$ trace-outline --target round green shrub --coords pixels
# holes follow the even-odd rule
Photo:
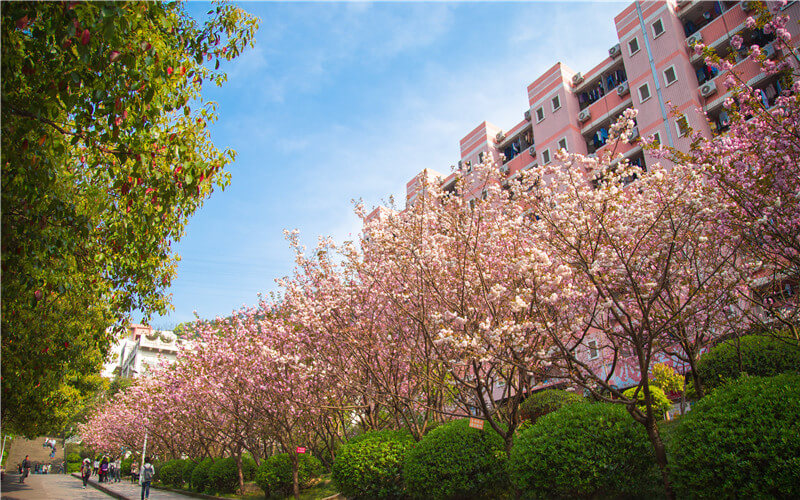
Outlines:
[[[290,495],[293,491],[293,482],[291,462],[288,453],[282,453],[266,458],[258,468],[255,477],[255,482],[265,493],[267,497],[277,494]],[[298,481],[301,489],[309,487],[310,481],[320,475],[323,471],[321,462],[311,454],[298,454],[299,465],[298,470]]]
[[[670,400],[666,395],[662,389],[651,384],[649,387],[652,399],[652,405],[653,411],[658,419],[663,419],[667,411],[671,408],[672,404]],[[646,412],[646,407],[643,389],[640,389],[636,399],[638,403],[637,406],[642,412]],[[624,391],[623,394],[626,398],[632,399],[637,389],[635,386]]]
[[[76,453],[72,452],[74,453],[69,453],[66,457],[66,462],[69,463],[75,463],[75,462],[79,463],[83,460],[82,459],[79,453]]]
[[[415,441],[407,432],[386,430],[366,433],[348,442],[341,447],[332,468],[332,478],[341,494],[350,499],[387,499],[402,498],[404,494],[402,467],[406,452],[413,447]]]
[[[202,492],[210,489],[209,475],[209,471],[214,462],[212,458],[205,458],[196,465],[192,472],[190,484],[193,489],[198,492]]]
[[[796,372],[800,369],[800,345],[795,341],[789,338],[760,335],[748,335],[732,340],[717,345],[699,359],[697,367],[697,372],[705,387],[711,390],[737,378],[743,373],[754,376],[772,376],[791,371]]]
[[[212,491],[227,493],[233,493],[239,488],[239,480],[237,462],[236,457],[229,457],[215,461],[208,471],[208,482],[209,486]],[[242,456],[242,470],[245,482],[251,480],[255,474],[256,466],[254,460],[249,456]]]
[[[635,422],[623,406],[606,403],[573,404],[540,418],[535,424],[517,435],[509,461],[509,469],[512,482],[522,493],[525,498],[544,498],[647,497],[658,496],[659,474],[650,442],[643,426]]]
[[[67,462],[66,468],[68,473],[80,472],[81,468],[81,462]]]
[[[175,459],[176,460],[171,460],[164,463],[160,466],[158,472],[159,480],[166,485],[178,487],[182,487],[186,479],[184,475],[184,464],[185,460]]]
[[[527,397],[521,404],[519,409],[521,418],[527,420],[534,422],[542,416],[558,410],[562,407],[577,403],[587,403],[586,399],[581,395],[568,391],[556,389],[548,389],[542,391],[536,392]]]
[[[771,377],[744,377],[720,388],[704,398],[685,416],[678,421],[670,443],[672,480],[679,498],[800,498],[800,374],[787,374]]]
[[[483,430],[470,428],[467,419],[460,419],[440,426],[424,436],[422,440],[408,451],[403,466],[403,471],[407,492],[414,498],[436,499],[479,498],[496,497],[506,493],[510,486],[506,469],[507,457],[503,438],[487,425]]]
[[[190,484],[193,472],[198,462],[191,459],[183,460],[183,471],[182,469],[183,484]]]

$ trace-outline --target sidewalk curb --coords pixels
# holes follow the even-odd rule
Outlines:
[[[110,489],[103,486],[99,483],[90,479],[86,482],[94,488],[99,490],[119,500],[134,500]],[[82,479],[79,473],[72,473],[71,475],[74,477],[82,480]]]

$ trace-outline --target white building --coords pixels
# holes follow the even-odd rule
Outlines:
[[[163,361],[170,363],[176,360],[178,351],[182,348],[183,344],[172,331],[160,331],[144,325],[133,324],[128,327],[127,334],[120,340],[114,350],[116,354],[115,360],[106,365],[104,373],[110,376],[116,373],[121,377],[128,378],[135,378],[146,375],[153,368],[157,367]]]

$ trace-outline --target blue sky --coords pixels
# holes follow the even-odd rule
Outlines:
[[[151,319],[153,325],[164,330],[194,318],[193,310],[204,319],[227,315],[244,305],[256,303],[258,294],[277,290],[274,279],[292,274],[293,254],[283,238],[283,229],[299,229],[304,243],[313,248],[319,236],[332,236],[337,243],[355,237],[360,229],[351,200],[360,199],[370,208],[393,196],[403,202],[406,182],[425,167],[444,173],[459,159],[459,140],[485,119],[507,130],[520,121],[527,106],[526,86],[558,60],[584,73],[603,59],[616,40],[613,18],[627,3],[546,2],[388,3],[304,3],[244,2],[240,6],[261,19],[256,46],[227,66],[229,80],[222,88],[205,88],[207,98],[218,102],[219,121],[211,126],[212,138],[220,149],[230,147],[239,153],[230,170],[233,182],[225,191],[216,191],[190,221],[177,251],[183,257],[171,289],[175,311],[167,317]],[[201,19],[209,4],[189,3],[189,11]]]

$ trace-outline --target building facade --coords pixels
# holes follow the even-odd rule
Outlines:
[[[608,56],[593,67],[576,71],[559,61],[527,86],[528,103],[521,110],[521,121],[504,128],[487,122],[481,123],[460,140],[460,156],[455,169],[466,172],[489,155],[510,179],[520,172],[552,163],[559,149],[587,155],[600,154],[613,146],[614,152],[645,168],[655,160],[642,146],[640,137],[653,137],[660,143],[686,151],[690,145],[689,129],[708,137],[724,132],[730,122],[722,104],[729,95],[724,84],[728,74],[706,66],[703,55],[695,54],[694,45],[700,43],[713,48],[724,58],[733,52],[736,62],[733,70],[749,85],[762,90],[767,108],[783,90],[776,75],[764,75],[759,65],[748,56],[751,45],[759,45],[763,54],[772,59],[782,54],[773,42],[775,36],[746,26],[746,19],[754,14],[756,2],[679,0],[641,1],[636,0],[614,17],[618,39],[609,41]],[[406,185],[406,206],[411,206],[428,183],[439,182],[446,191],[456,184],[456,172],[445,175],[426,168]],[[638,110],[632,141],[624,144],[607,142],[611,126],[628,107]],[[790,15],[791,21],[787,26],[796,47],[800,38],[800,2],[766,2],[767,9],[777,14]],[[616,364],[610,382],[620,388],[637,385],[640,376],[637,365],[630,358]],[[584,355],[589,364],[604,375],[609,366],[598,340],[589,340]],[[482,186],[470,183],[468,174],[464,196],[468,199],[480,197]],[[386,209],[380,206],[368,216],[366,222],[386,216]],[[735,49],[730,43],[735,34],[743,38],[741,49]],[[671,358],[665,356],[660,361],[675,365]],[[674,365],[680,373],[685,372],[686,366]],[[543,379],[541,386],[552,382]]]
[[[136,378],[148,375],[151,370],[158,367],[163,362],[172,363],[177,359],[177,355],[183,344],[172,331],[156,331],[152,327],[141,325],[133,324],[128,327],[127,334],[119,342],[117,363],[113,369],[119,376],[125,378]]]

